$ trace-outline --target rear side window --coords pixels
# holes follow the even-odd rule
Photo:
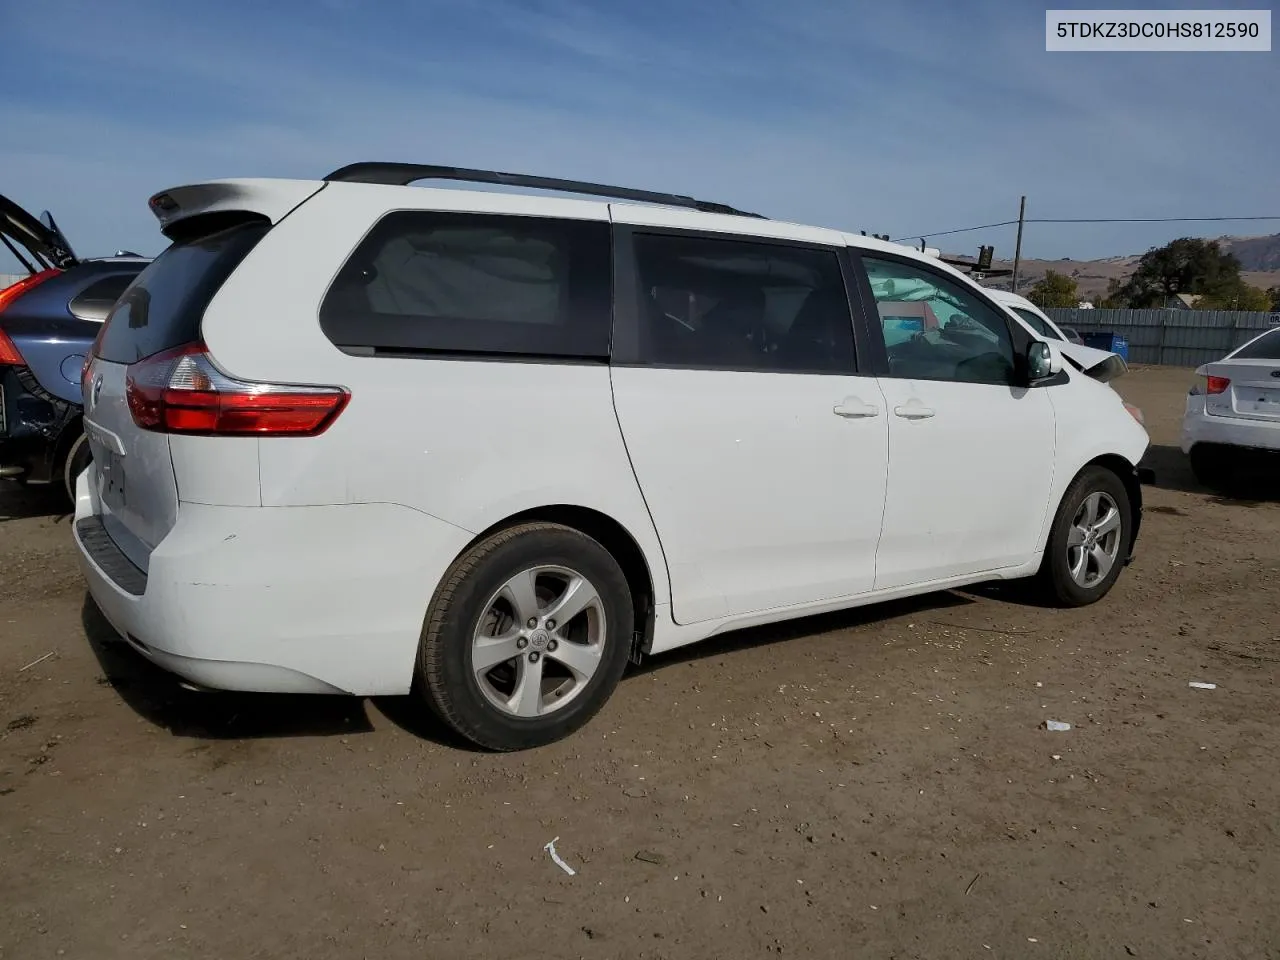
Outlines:
[[[99,346],[99,356],[108,362],[128,364],[162,351],[198,340],[204,311],[217,291],[271,226],[264,221],[255,221],[231,227],[203,237],[172,244],[128,286],[107,319]]]
[[[1247,359],[1280,360],[1280,330],[1273,330],[1243,347],[1232,358]]]
[[[545,218],[399,210],[380,219],[343,266],[320,307],[320,324],[325,335],[339,348],[405,354],[426,353],[608,360],[611,329],[611,237],[608,223]]]
[[[71,313],[79,319],[101,321],[107,317],[118,299],[133,280],[139,275],[136,271],[111,275],[94,281],[70,301],[68,308]]]
[[[850,374],[854,372],[854,338],[850,309],[837,252],[829,249],[694,236],[635,234],[634,241],[638,285],[641,362],[655,365],[749,371]]]

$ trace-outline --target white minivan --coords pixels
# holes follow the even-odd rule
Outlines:
[[[93,464],[79,479],[74,533],[91,593],[108,620],[140,653],[199,687],[253,691],[420,695],[460,734],[489,749],[529,748],[568,735],[602,707],[629,662],[729,630],[984,581],[1034,578],[1053,602],[1081,606],[1105,596],[1131,555],[1142,513],[1137,466],[1149,439],[1112,390],[1074,369],[957,271],[901,246],[843,232],[778,222],[686,197],[535,177],[409,164],[360,163],[318,181],[232,180],[169,189],[149,201],[171,246],[124,292],[93,349],[82,379]],[[528,188],[526,193],[409,187],[430,178]]]

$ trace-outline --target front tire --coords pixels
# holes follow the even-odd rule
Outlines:
[[[474,545],[453,564],[438,588],[425,623],[418,659],[419,683],[434,711],[457,733],[481,747],[499,751],[527,749],[563,739],[589,721],[612,694],[626,668],[634,626],[633,603],[626,577],[615,559],[600,543],[573,528],[551,523],[527,523],[501,531]]]
[[[1097,602],[1109,592],[1118,577],[1130,550],[1132,538],[1132,508],[1126,486],[1115,473],[1101,466],[1091,466],[1082,471],[1066,491],[1053,522],[1039,573],[1039,585],[1046,600],[1058,606],[1077,607]]]

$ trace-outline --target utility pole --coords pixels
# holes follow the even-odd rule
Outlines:
[[[1021,249],[1025,212],[1026,197],[1023,195],[1020,201],[1020,207],[1015,252],[1015,256],[1013,269],[1011,290],[1016,294],[1018,285],[1021,254]]]

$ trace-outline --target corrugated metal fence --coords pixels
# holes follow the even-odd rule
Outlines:
[[[1280,325],[1280,313],[1264,313],[1229,311],[1098,309],[1075,309],[1053,308],[1045,311],[1058,324],[1072,327],[1081,333],[1113,333],[1128,339],[1129,363],[1195,367],[1219,359],[1226,353],[1267,329]]]
[[[0,274],[0,291],[26,277],[26,274],[19,275],[13,274]]]

